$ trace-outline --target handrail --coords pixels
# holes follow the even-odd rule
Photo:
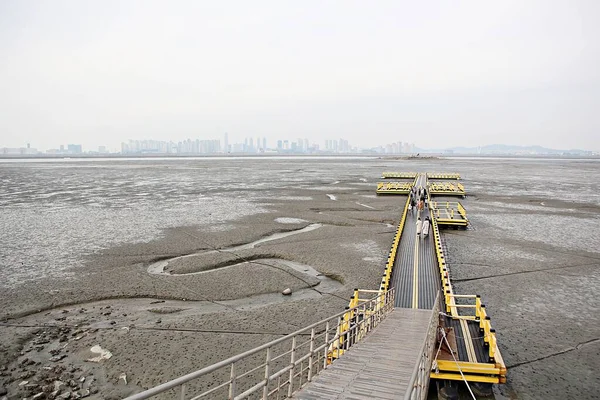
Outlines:
[[[422,400],[426,398],[431,368],[433,361],[433,354],[435,350],[436,336],[440,307],[440,294],[438,290],[434,304],[431,318],[429,324],[427,333],[420,350],[421,356],[418,363],[415,366],[408,384],[408,388],[403,400]]]
[[[197,399],[210,395],[214,398],[216,391],[228,389],[228,395],[218,396],[231,399],[244,398],[253,393],[262,392],[262,398],[267,399],[270,394],[285,390],[289,398],[294,391],[299,389],[329,364],[328,357],[332,345],[336,343],[343,347],[337,349],[337,357],[350,347],[376,326],[393,308],[394,291],[390,290],[377,296],[372,299],[358,304],[354,307],[307,326],[287,335],[247,351],[129,397],[128,400],[137,400],[146,399],[175,388],[181,387],[181,399],[185,398],[187,383],[198,378],[221,371],[225,375],[223,368],[229,367],[228,379],[218,382],[218,386],[209,389],[193,398]],[[262,362],[255,371],[265,370],[262,378],[255,377],[254,383],[248,381],[254,373],[238,370],[238,362],[255,357],[261,352],[266,352]],[[281,350],[283,346],[282,352],[290,355],[290,361],[286,362],[273,352]],[[310,333],[310,339],[298,345],[297,337]],[[343,318],[349,315],[353,318],[348,319],[347,329],[339,329]],[[269,392],[269,385],[274,382],[278,386]],[[384,307],[379,307],[381,296],[386,303]],[[284,347],[291,341],[291,349]],[[245,376],[246,382],[240,382],[240,378]],[[242,389],[240,383],[246,384]],[[332,329],[338,329],[336,334]]]
[[[495,363],[497,356],[496,336],[495,331],[492,327],[490,319],[487,315],[485,307],[482,303],[479,295],[460,295],[454,294],[441,244],[438,225],[436,219],[432,218],[432,226],[434,234],[434,240],[444,293],[444,298],[446,306],[446,313],[457,319],[471,319],[479,322],[479,326],[484,338],[484,343],[488,345],[488,357],[490,362]],[[461,316],[458,310],[462,308],[470,308],[475,309],[475,315]],[[455,300],[460,298],[467,299],[475,299],[475,304],[457,304]]]

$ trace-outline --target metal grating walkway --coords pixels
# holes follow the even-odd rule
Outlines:
[[[397,399],[403,397],[408,388],[408,383],[420,356],[420,351],[433,315],[431,310],[396,308],[385,320],[362,341],[352,347],[350,351],[337,360],[327,369],[314,378],[312,382],[295,394],[292,398],[305,400],[328,399]]]
[[[392,284],[396,289],[395,306],[405,308],[432,309],[437,293],[440,288],[440,281],[432,232],[427,238],[416,236],[416,224],[418,216],[418,212],[414,210],[407,212],[405,223],[399,245],[398,254],[392,275]],[[415,187],[427,187],[427,182],[424,175],[420,174]],[[429,215],[429,209],[425,208],[420,215],[422,220]]]

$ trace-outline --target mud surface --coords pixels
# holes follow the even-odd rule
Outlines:
[[[600,380],[596,372],[600,364],[599,269],[600,261],[600,163],[596,161],[463,159],[435,160],[335,159],[291,159],[86,161],[0,164],[1,247],[0,252],[0,397],[73,398],[120,398],[227,358],[343,310],[354,288],[377,289],[403,202],[397,197],[375,197],[373,188],[383,170],[459,172],[470,195],[463,203],[474,228],[464,231],[443,231],[456,292],[481,295],[498,333],[499,345],[509,370],[508,384],[498,387],[497,398],[596,398]],[[111,358],[87,361],[101,355],[90,350],[97,345],[111,353]],[[284,288],[292,289],[292,296],[280,295]]]

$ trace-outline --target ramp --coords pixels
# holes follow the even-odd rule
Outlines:
[[[294,399],[312,400],[321,399],[402,399],[407,391],[411,376],[420,359],[422,346],[427,335],[429,326],[433,316],[433,310],[395,308],[381,324],[362,341],[352,347],[352,349],[316,377],[306,386],[294,395]]]

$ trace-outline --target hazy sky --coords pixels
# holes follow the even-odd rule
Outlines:
[[[322,145],[323,139],[345,138],[360,146],[409,141],[426,148],[481,145],[497,143],[600,150],[600,1],[507,0],[497,1],[212,1],[206,0],[184,1],[50,1],[0,0],[0,147],[32,146],[42,150],[69,143],[81,143],[87,151],[102,145],[117,148],[122,140],[146,138],[177,141],[188,138],[219,139],[228,131],[230,143],[247,137],[266,136],[272,145],[277,138],[307,138]]]

